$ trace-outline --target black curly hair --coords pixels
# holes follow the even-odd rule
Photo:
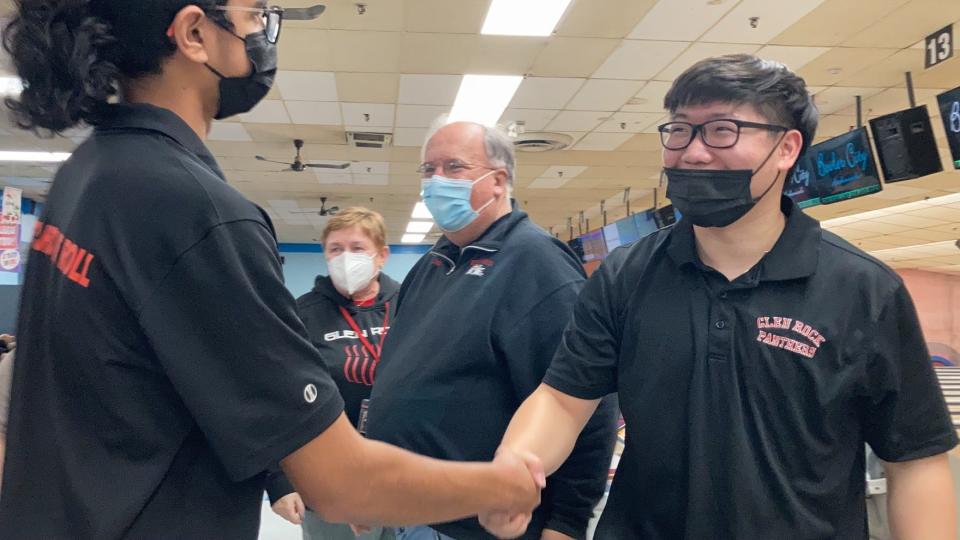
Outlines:
[[[799,131],[803,137],[801,155],[808,148],[815,135],[819,118],[819,114],[803,79],[779,63],[744,54],[735,54],[704,59],[689,68],[676,79],[664,99],[664,108],[674,114],[679,107],[717,102],[752,105],[770,121]]]
[[[40,135],[61,132],[82,123],[95,124],[100,108],[118,94],[120,82],[160,72],[163,60],[175,51],[175,46],[165,33],[177,12],[189,5],[196,5],[208,13],[217,5],[226,4],[227,0],[17,0],[15,12],[3,31],[3,47],[10,55],[24,88],[19,97],[5,99],[17,125]]]

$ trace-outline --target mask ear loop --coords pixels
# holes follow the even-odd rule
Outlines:
[[[787,134],[787,131],[785,131],[763,161],[753,173],[751,177],[757,173],[769,160]],[[752,201],[756,203],[763,199],[769,192],[779,179],[780,171],[778,171],[773,180],[759,197]]]

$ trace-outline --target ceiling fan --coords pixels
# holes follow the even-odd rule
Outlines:
[[[286,20],[296,20],[301,21],[317,19],[325,10],[325,6],[320,4],[303,8],[284,8],[283,17]]]
[[[254,156],[256,160],[267,162],[280,164],[289,166],[282,171],[287,172],[292,171],[295,172],[300,172],[309,168],[332,169],[342,170],[349,167],[351,163],[329,164],[303,163],[301,156],[301,150],[305,142],[301,139],[295,139],[293,142],[296,150],[296,154],[292,163],[288,162],[272,160],[259,155]]]
[[[321,203],[321,207],[319,211],[315,210],[306,211],[298,212],[290,212],[293,214],[315,214],[327,217],[336,215],[339,211],[339,206],[333,206],[329,208],[326,208],[327,197],[320,197]]]

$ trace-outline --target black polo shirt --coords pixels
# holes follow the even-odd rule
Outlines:
[[[216,163],[195,133],[173,112],[149,106],[117,105],[57,173],[33,241],[19,315],[18,360],[15,367],[0,515],[0,537],[59,539],[171,538],[256,538],[264,470],[321,433],[342,412],[342,401],[297,316],[294,299],[285,288],[272,227],[265,214],[226,183]]]
[[[864,441],[885,461],[911,460],[945,452],[957,444],[911,300],[898,274],[826,230],[784,198],[787,226],[773,249],[749,272],[732,282],[699,261],[692,227],[686,220],[611,253],[585,286],[545,382],[570,395],[591,400],[617,390],[627,427],[625,450],[596,537],[630,539],[867,539],[864,497]]]

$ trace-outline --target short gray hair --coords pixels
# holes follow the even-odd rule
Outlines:
[[[488,126],[474,122],[462,121],[462,123],[475,125],[483,129],[485,150],[489,163],[497,168],[504,168],[507,172],[508,184],[512,187],[514,181],[516,160],[513,142],[505,132],[497,127]],[[434,121],[429,129],[421,150],[421,161],[425,153],[427,144],[436,132],[450,123],[447,115],[443,115]]]

